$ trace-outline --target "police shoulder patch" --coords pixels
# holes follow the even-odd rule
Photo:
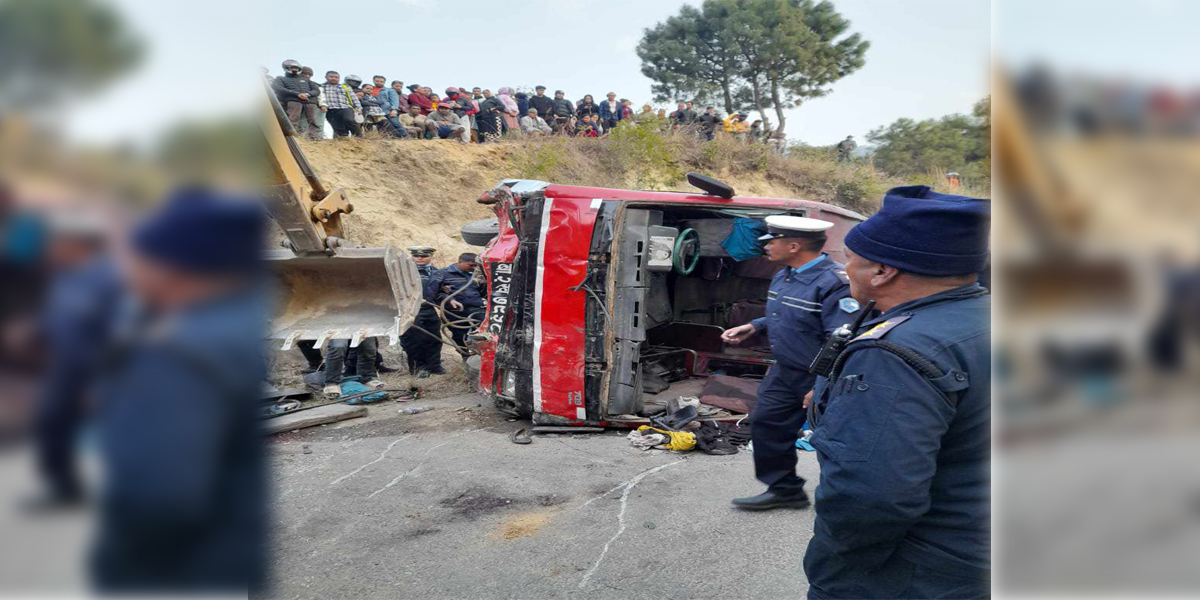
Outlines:
[[[839,306],[842,311],[849,313],[853,313],[859,310],[860,304],[852,297],[841,298],[839,302]]]
[[[911,315],[903,315],[887,319],[877,324],[869,330],[855,337],[852,341],[875,339],[881,338],[892,329],[911,318]]]

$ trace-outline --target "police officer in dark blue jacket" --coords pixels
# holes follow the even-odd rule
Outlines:
[[[846,235],[848,277],[853,297],[863,303],[874,300],[883,314],[866,322],[806,399],[821,475],[815,492],[816,522],[804,560],[811,598],[977,598],[989,596],[990,296],[976,281],[988,258],[989,200],[933,193],[926,185],[890,189],[879,212]]]
[[[745,325],[729,329],[721,335],[728,343],[737,343],[759,331],[766,329],[776,363],[761,383],[751,419],[753,448],[756,477],[769,488],[765,493],[732,501],[737,508],[761,510],[785,507],[802,508],[809,506],[809,499],[803,489],[804,480],[795,473],[797,461],[795,445],[805,418],[801,400],[815,383],[809,367],[830,331],[853,320],[861,307],[851,296],[843,267],[822,253],[827,237],[826,232],[833,224],[827,221],[793,216],[771,216],[766,219],[768,233],[759,239],[766,242],[764,250],[769,260],[787,265],[774,276],[769,292],[765,316]]]
[[[73,224],[66,214],[62,219],[51,219],[48,257],[56,273],[41,322],[41,330],[51,357],[34,412],[38,466],[46,484],[45,492],[29,499],[24,508],[35,510],[62,508],[79,504],[83,500],[84,488],[77,468],[76,451],[79,433],[87,412],[87,398],[95,381],[97,361],[105,342],[109,324],[123,291],[114,261],[103,255],[103,234],[100,222],[90,223],[85,218]]]
[[[97,439],[105,474],[92,567],[96,585],[105,593],[180,595],[184,593],[245,594],[262,583],[265,569],[266,483],[257,399],[266,371],[260,348],[269,307],[260,279],[264,221],[258,199],[229,197],[199,190],[180,191],[135,231],[122,271],[129,285],[128,302],[122,303],[98,375]]]
[[[474,278],[474,273],[478,265],[478,256],[470,252],[459,255],[458,262],[436,272],[431,283],[437,294],[437,303],[444,307],[452,338],[457,347],[458,352],[465,358],[468,354],[465,348],[466,334],[477,327],[482,321],[485,315],[484,289]]]
[[[406,354],[410,374],[414,374],[419,378],[426,378],[433,374],[445,374],[441,361],[442,340],[441,336],[441,322],[434,304],[438,293],[431,285],[431,280],[437,270],[432,264],[432,256],[437,250],[428,246],[414,246],[408,248],[420,274],[424,290],[424,301],[414,322],[414,326],[404,332],[400,339],[401,345]]]

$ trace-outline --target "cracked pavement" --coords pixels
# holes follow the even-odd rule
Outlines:
[[[507,434],[528,423],[505,421],[482,396],[468,395],[428,402],[436,410],[415,415],[398,415],[398,404],[374,405],[368,418],[276,436],[271,445],[275,494],[272,551],[273,598],[523,598],[804,597],[808,590],[800,563],[814,523],[812,509],[749,513],[732,510],[731,498],[761,492],[748,452],[727,456],[638,450],[630,446],[622,429],[599,434],[536,436],[532,445],[512,445]],[[801,452],[799,473],[812,483],[817,475],[815,455]]]

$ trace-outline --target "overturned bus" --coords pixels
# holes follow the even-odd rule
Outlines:
[[[506,180],[479,198],[497,212],[491,232],[481,237],[479,228],[462,231],[468,242],[486,246],[479,257],[488,285],[487,318],[472,337],[480,353],[479,386],[504,414],[532,419],[536,425],[631,426],[646,423],[652,405],[661,406],[666,398],[701,396],[714,377],[752,397],[758,383],[773,362],[765,334],[731,347],[719,339],[723,330],[763,316],[771,278],[781,267],[768,261],[753,242],[757,224],[768,215],[806,216],[834,222],[825,251],[836,261],[844,261],[843,236],[864,216],[839,207],[807,200],[737,197],[725,183],[690,173],[689,181],[707,193],[653,192],[557,185],[527,180]],[[725,417],[741,418],[736,402]]]

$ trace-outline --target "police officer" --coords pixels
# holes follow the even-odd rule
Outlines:
[[[413,246],[408,248],[422,279],[424,295],[424,301],[412,327],[402,335],[400,341],[407,358],[409,373],[414,374],[419,378],[426,378],[433,374],[445,374],[441,361],[441,322],[434,304],[438,293],[430,284],[436,269],[432,264],[432,257],[436,250],[428,246]]]
[[[469,355],[465,348],[466,334],[481,323],[485,315],[484,291],[480,283],[474,279],[474,273],[478,265],[477,255],[470,253],[463,253],[458,257],[458,262],[436,272],[432,284],[437,294],[436,299],[439,305],[444,306],[452,337],[459,353],[465,358]]]
[[[804,560],[811,598],[981,598],[989,595],[990,297],[976,281],[988,258],[989,200],[933,193],[927,185],[889,189],[881,210],[846,234],[847,270],[853,297],[863,303],[874,300],[883,314],[866,322],[806,401],[821,473],[815,493],[816,522]]]
[[[768,233],[758,239],[765,241],[764,250],[770,261],[786,265],[773,278],[768,295],[766,315],[748,324],[726,330],[721,336],[724,341],[736,344],[766,329],[776,362],[762,382],[751,418],[756,478],[769,487],[765,493],[732,501],[736,507],[752,510],[764,510],[783,507],[804,508],[810,503],[803,489],[804,481],[794,472],[797,461],[795,445],[805,418],[801,403],[805,393],[812,389],[814,378],[808,369],[830,331],[854,319],[861,306],[850,295],[844,268],[822,252],[827,238],[826,231],[834,225],[828,221],[792,216],[771,216],[766,219]]]
[[[96,440],[105,473],[92,566],[96,585],[106,594],[207,592],[215,595],[246,592],[262,583],[266,564],[267,492],[261,428],[256,400],[267,369],[260,351],[268,299],[259,276],[263,267],[257,259],[264,245],[264,220],[257,198],[229,197],[197,189],[178,192],[155,214],[135,230],[121,266],[128,285],[127,300],[118,308],[110,345],[98,370]],[[211,244],[212,232],[220,232],[221,244]]]

